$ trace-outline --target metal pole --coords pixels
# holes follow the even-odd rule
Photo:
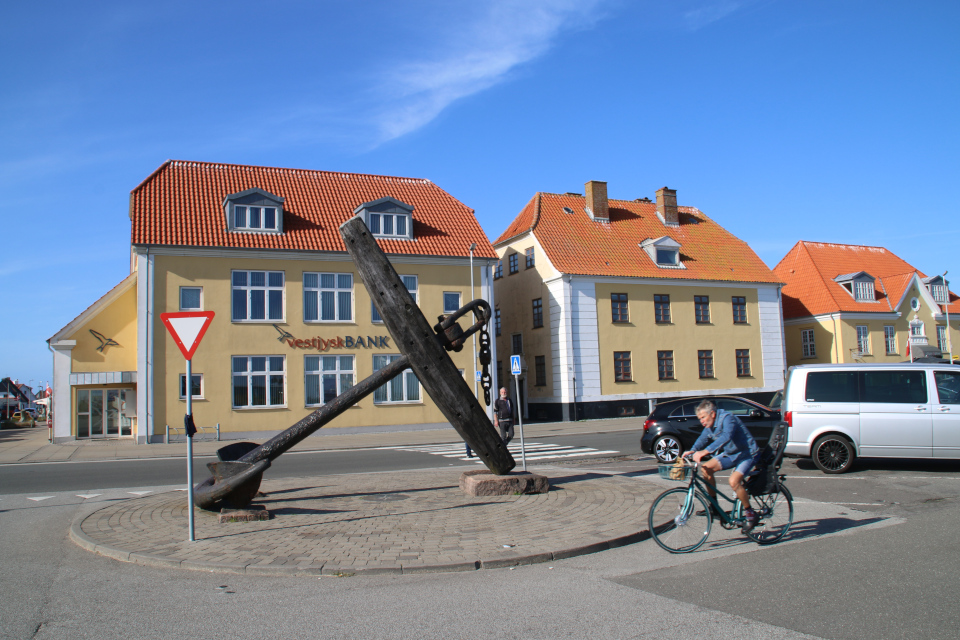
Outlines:
[[[192,435],[187,431],[187,455],[188,503],[189,541],[195,541],[194,502],[193,459]],[[186,360],[186,412],[188,416],[192,416],[192,360]]]
[[[516,388],[517,392],[517,415],[521,446],[521,454],[523,469],[525,473],[527,470],[525,455],[524,435],[523,430],[522,413],[522,409],[520,405],[520,396],[519,375],[515,375]]]
[[[949,284],[946,278],[948,271],[945,271],[943,275],[944,281],[944,286],[946,293],[946,302],[945,306],[946,320],[946,333],[949,356],[949,362],[953,364],[952,341],[950,336],[949,313],[950,295],[949,288]]]

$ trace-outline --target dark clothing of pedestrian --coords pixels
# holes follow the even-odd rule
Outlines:
[[[494,411],[504,445],[508,445],[514,436],[514,415],[512,401],[508,398],[498,398],[494,403]]]

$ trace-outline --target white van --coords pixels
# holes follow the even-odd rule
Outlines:
[[[856,457],[935,458],[960,458],[960,367],[948,364],[903,363],[899,364],[836,364],[795,366],[790,369],[781,410],[789,428],[785,454],[811,457],[816,466],[826,473],[841,473],[849,470]]]

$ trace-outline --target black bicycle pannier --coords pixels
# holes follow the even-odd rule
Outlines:
[[[787,439],[787,423],[781,422],[775,427],[766,447],[760,452],[754,470],[745,481],[744,485],[748,493],[753,496],[764,495],[775,492],[779,484],[779,472]]]

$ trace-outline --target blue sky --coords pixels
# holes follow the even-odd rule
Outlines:
[[[676,188],[680,204],[698,207],[749,244],[771,268],[798,239],[885,246],[921,270],[960,278],[955,248],[960,241],[957,205],[960,84],[960,2],[738,0],[383,2],[168,2],[160,3],[104,2],[4,3],[0,100],[0,205],[4,242],[0,257],[0,373],[38,384],[51,378],[51,357],[44,341],[129,273],[128,193],[167,158],[420,177],[430,179],[472,208],[491,240],[500,234],[535,191],[581,192],[587,180],[606,180],[611,198],[652,197],[661,186]]]

